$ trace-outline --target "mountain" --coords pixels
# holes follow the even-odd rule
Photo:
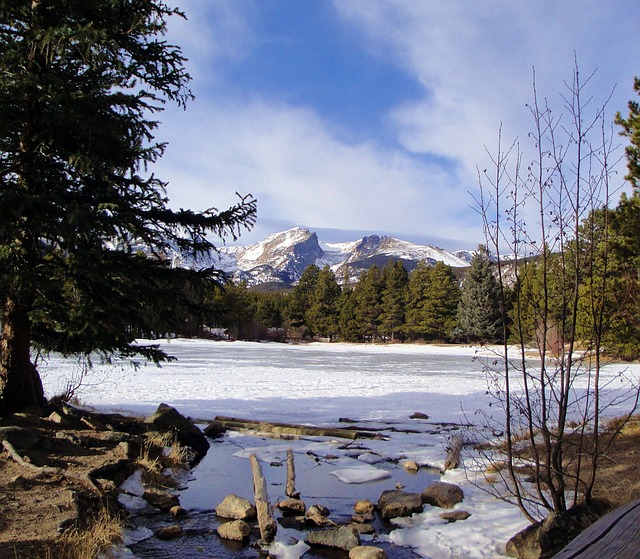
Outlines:
[[[381,268],[391,260],[401,260],[408,270],[414,269],[419,261],[424,260],[431,264],[441,261],[455,268],[468,267],[467,253],[463,252],[464,258],[443,249],[428,245],[421,245],[386,236],[371,235],[357,241],[342,243],[324,243],[319,241],[316,233],[302,228],[296,228],[271,235],[262,241],[248,246],[224,247],[220,248],[220,259],[216,266],[231,275],[237,281],[246,281],[250,286],[274,282],[289,285],[294,284],[300,277],[305,268],[311,264],[315,264],[321,268],[328,264],[339,279],[348,277],[353,281],[365,270],[375,264]]]

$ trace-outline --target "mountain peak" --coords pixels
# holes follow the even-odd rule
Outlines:
[[[340,277],[344,276],[345,268],[349,268],[349,277],[356,279],[362,271],[374,265],[383,266],[390,261],[401,260],[409,270],[413,269],[419,261],[424,260],[431,264],[441,261],[453,267],[465,267],[469,263],[449,251],[428,245],[421,245],[386,236],[370,235],[358,241],[343,243],[320,243],[317,234],[299,226],[288,230],[270,235],[260,242],[251,245],[238,247],[222,247],[220,251],[221,257],[219,265],[225,272],[233,275],[236,280],[245,281],[250,285],[271,282],[279,282],[291,285],[297,281],[306,267],[314,263],[320,267],[327,265]]]

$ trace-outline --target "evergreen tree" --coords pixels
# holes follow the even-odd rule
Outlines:
[[[359,327],[356,315],[356,307],[357,303],[353,291],[344,287],[338,304],[339,308],[338,330],[341,341],[354,342],[359,341]]]
[[[139,354],[156,360],[167,357],[153,346],[135,346],[134,333],[150,329],[149,318],[171,329],[183,309],[199,303],[189,295],[204,293],[218,276],[214,268],[191,271],[172,268],[166,259],[158,258],[171,249],[195,255],[213,250],[207,234],[236,236],[242,226],[251,226],[255,215],[255,201],[249,196],[225,212],[172,211],[167,205],[166,184],[146,169],[162,155],[166,145],[153,139],[158,123],[153,117],[167,101],[184,105],[190,96],[182,51],[162,39],[168,17],[182,13],[158,0],[92,0],[86,3],[64,0],[0,3],[0,323],[0,410],[15,410],[43,403],[42,385],[30,358],[31,348],[60,351],[65,354]]]
[[[460,288],[451,268],[442,262],[437,262],[430,272],[430,280],[426,287],[425,298],[422,308],[422,335],[427,339],[432,340],[447,341],[451,339],[457,323],[457,311],[460,298]]]
[[[303,272],[300,279],[288,297],[287,310],[287,314],[290,324],[296,327],[302,326],[306,324],[306,315],[311,305],[312,298],[315,291],[320,271],[318,265],[312,264],[307,267]]]
[[[406,291],[409,278],[408,273],[401,261],[386,264],[383,269],[382,278],[382,293],[380,323],[380,332],[392,341],[401,336],[404,328]]]
[[[472,342],[481,342],[494,343],[502,340],[502,323],[500,294],[498,284],[493,274],[491,261],[486,247],[480,245],[472,258],[470,269],[462,285],[461,295],[457,313],[457,326],[455,334],[459,339]]]
[[[379,335],[379,320],[381,311],[382,284],[380,271],[378,267],[374,265],[361,275],[354,289],[353,296],[355,300],[355,319],[358,325],[360,339],[364,341],[374,341]]]
[[[341,293],[341,291],[333,272],[327,264],[323,269],[318,272],[317,280],[313,291],[310,296],[309,307],[305,314],[305,321],[313,333],[321,336],[331,338],[338,333],[339,309],[338,305]]]
[[[405,329],[408,335],[413,339],[418,339],[423,338],[423,334],[426,327],[424,323],[425,319],[424,307],[427,300],[427,293],[431,279],[431,267],[423,260],[418,263],[415,270],[410,274],[406,294],[406,306]]]

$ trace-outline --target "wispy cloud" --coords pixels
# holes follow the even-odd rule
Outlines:
[[[268,93],[251,87],[251,78],[237,80],[244,63],[272,38],[262,18],[264,5],[252,0],[191,0],[184,6],[190,20],[173,24],[170,38],[185,48],[197,98],[185,112],[168,110],[160,133],[170,141],[170,149],[158,168],[160,175],[171,181],[170,196],[175,205],[202,209],[211,205],[222,208],[234,202],[233,192],[252,193],[259,199],[259,216],[255,239],[289,223],[325,228],[383,231],[406,237],[427,235],[465,240],[471,247],[483,237],[468,191],[476,188],[476,165],[486,165],[485,146],[493,149],[501,122],[506,137],[526,136],[530,124],[525,104],[531,97],[532,67],[536,67],[540,92],[556,100],[564,79],[571,79],[574,51],[585,74],[597,69],[592,86],[602,102],[617,82],[619,86],[610,110],[625,110],[640,49],[640,18],[634,0],[622,0],[614,4],[581,0],[528,2],[500,0],[495,2],[407,2],[403,0],[334,0],[333,24],[346,36],[345,57],[358,50],[368,51],[372,64],[392,65],[416,86],[406,94],[401,81],[385,83],[387,98],[396,100],[384,114],[370,114],[378,122],[369,137],[349,134],[349,115],[324,114],[322,107],[302,97],[294,101],[275,76]],[[288,87],[297,80],[309,91],[303,71],[283,68]],[[269,3],[270,16],[287,13],[288,2]],[[324,70],[337,89],[343,76],[332,75],[330,66]],[[362,88],[362,99],[384,93]],[[331,81],[323,87],[331,92]]]

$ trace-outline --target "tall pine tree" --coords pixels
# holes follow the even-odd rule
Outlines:
[[[490,257],[486,247],[480,245],[474,254],[469,271],[462,285],[461,295],[457,313],[457,327],[455,333],[456,337],[462,340],[470,342],[494,343],[502,340],[502,326],[500,292],[498,284],[493,272]]]
[[[183,309],[199,302],[201,294],[218,275],[215,269],[188,270],[174,269],[162,257],[168,250],[196,255],[213,250],[208,233],[236,236],[242,226],[250,226],[256,213],[255,201],[249,196],[225,212],[174,210],[168,208],[164,182],[147,170],[163,153],[166,145],[153,139],[158,123],[154,117],[168,101],[184,105],[190,96],[182,51],[164,40],[167,18],[182,13],[159,0],[94,0],[83,2],[68,0],[1,1],[0,6],[0,322],[0,412],[43,403],[42,385],[31,359],[31,347],[77,355],[97,351],[105,355],[138,353],[156,360],[165,356],[155,348],[134,345],[134,333],[148,329],[147,320],[170,329]]]

